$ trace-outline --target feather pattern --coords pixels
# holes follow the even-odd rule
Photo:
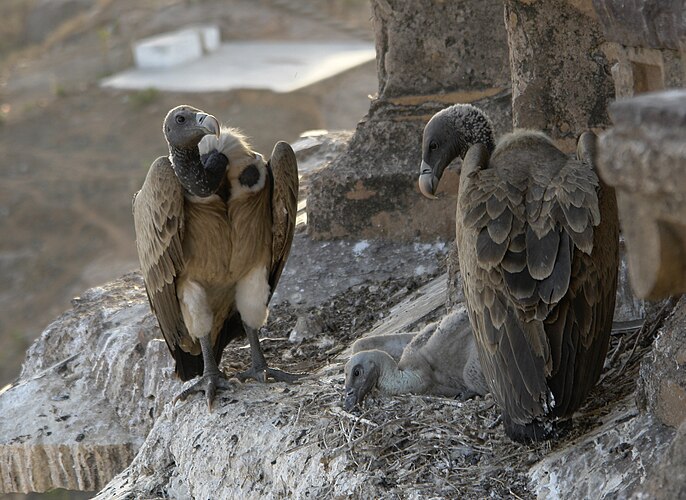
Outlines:
[[[479,144],[472,146],[463,160],[456,220],[456,238],[468,308],[478,345],[484,374],[498,403],[517,425],[526,425],[548,415],[568,415],[577,408],[600,375],[609,338],[616,285],[618,225],[614,193],[602,185],[591,164],[562,154],[542,133],[518,131],[501,139],[491,155]]]
[[[270,166],[259,154],[252,151],[245,137],[235,129],[223,127],[219,136],[206,135],[197,146],[201,155],[220,153],[228,158],[228,167],[222,185],[230,191],[225,198],[216,194],[200,198],[185,192],[175,173],[169,158],[158,158],[151,167],[142,188],[133,199],[133,210],[140,263],[151,306],[156,315],[166,342],[176,361],[176,371],[184,381],[202,373],[203,363],[196,334],[192,335],[184,321],[180,299],[186,289],[201,289],[204,294],[204,302],[212,314],[210,335],[216,362],[220,361],[223,349],[231,339],[244,334],[243,319],[237,308],[236,293],[239,282],[256,268],[265,267],[269,295],[262,298],[256,294],[255,299],[262,302],[254,307],[265,309],[287,259],[292,241],[296,217],[298,185],[297,163],[292,149],[285,143],[276,144]]]

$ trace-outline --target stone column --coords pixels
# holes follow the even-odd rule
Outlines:
[[[453,240],[458,175],[452,170],[443,177],[438,201],[424,200],[417,188],[423,127],[430,117],[445,106],[458,102],[472,102],[483,107],[492,117],[500,133],[511,127],[506,37],[501,0],[466,0],[458,2],[443,0],[372,0],[379,86],[378,94],[372,101],[368,114],[358,125],[347,151],[331,164],[313,176],[307,202],[308,233],[315,238],[369,238],[380,237],[397,240],[436,239]]]
[[[562,148],[570,151],[575,148],[577,138],[584,130],[604,128],[609,122],[606,109],[609,101],[614,95],[609,63],[602,49],[604,40],[591,0],[505,0],[505,16],[510,54],[510,63],[512,74],[512,101],[513,125],[517,127],[538,129],[550,134]]]

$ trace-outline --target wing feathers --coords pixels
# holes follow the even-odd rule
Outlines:
[[[272,182],[272,264],[269,279],[271,293],[273,293],[284,267],[289,254],[293,238],[297,213],[297,207],[299,184],[296,156],[289,144],[280,140],[274,147],[268,166]]]
[[[505,150],[496,150],[490,158],[476,155],[469,161],[472,147],[464,161],[458,198],[457,237],[458,249],[470,314],[479,345],[484,372],[497,399],[514,421],[522,424],[549,413],[563,415],[577,408],[599,375],[607,343],[612,311],[608,302],[612,300],[616,276],[616,208],[604,206],[601,219],[600,181],[589,163],[566,157],[549,142],[543,143],[525,135],[520,146],[511,138]]]

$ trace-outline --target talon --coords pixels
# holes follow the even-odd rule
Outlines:
[[[217,373],[215,374],[207,374],[202,376],[191,386],[184,390],[173,399],[173,404],[180,400],[183,401],[190,395],[197,392],[203,392],[206,396],[208,404],[208,409],[211,411],[216,394],[217,389],[231,389],[235,386],[226,379],[223,373]]]

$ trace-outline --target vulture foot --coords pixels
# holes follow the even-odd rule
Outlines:
[[[209,410],[211,410],[215,397],[217,389],[225,390],[234,388],[234,385],[228,381],[223,373],[219,372],[216,373],[204,374],[192,385],[183,391],[174,398],[173,403],[174,405],[179,400],[183,401],[192,394],[199,392],[203,392],[206,396]]]
[[[250,378],[262,383],[266,383],[269,378],[273,379],[280,382],[293,383],[304,375],[290,373],[277,369],[265,367],[261,368],[254,366],[248,370],[241,372],[236,375],[238,379],[242,382]]]

